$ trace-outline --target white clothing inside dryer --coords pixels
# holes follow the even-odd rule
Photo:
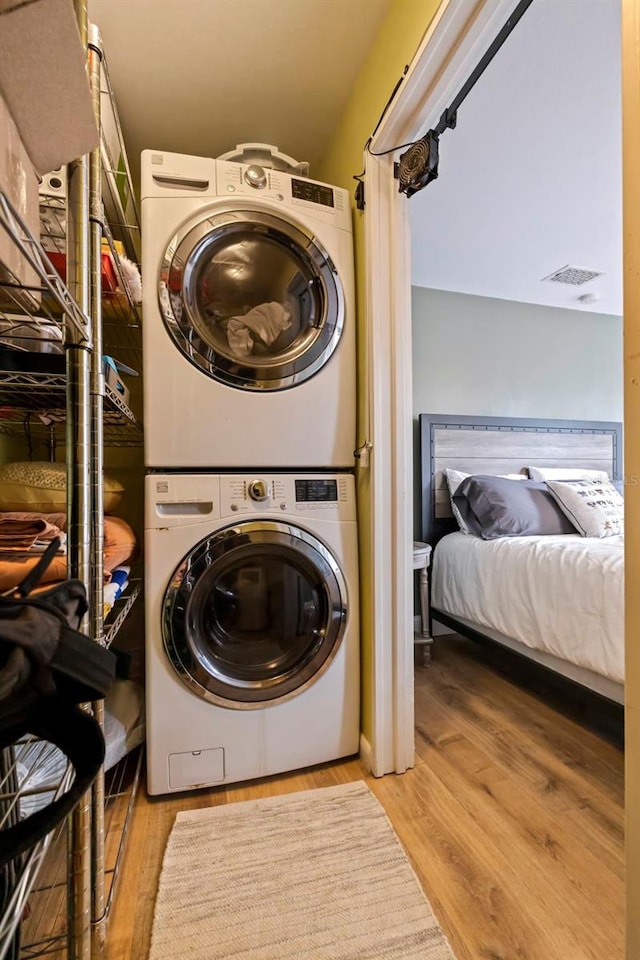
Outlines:
[[[282,332],[290,327],[292,322],[290,311],[284,308],[280,303],[272,301],[253,308],[241,317],[235,316],[231,318],[227,326],[227,335],[229,346],[234,355],[238,357],[246,357],[252,352],[256,339],[267,345],[272,344]]]

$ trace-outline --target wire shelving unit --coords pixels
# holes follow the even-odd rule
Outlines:
[[[130,173],[123,144],[124,166],[117,163],[101,126],[101,148],[68,166],[70,205],[64,197],[44,195],[40,199],[40,237],[34,237],[0,189],[0,225],[34,272],[36,281],[27,287],[0,262],[0,434],[45,442],[51,454],[64,445],[67,459],[67,483],[74,486],[77,515],[69,515],[69,571],[87,583],[91,610],[83,629],[100,644],[112,645],[141,593],[141,579],[132,579],[127,590],[104,621],[102,594],[102,465],[105,446],[141,446],[143,426],[123,399],[105,383],[102,367],[103,352],[141,371],[141,308],[132,295],[120,252],[134,260],[139,250],[139,221],[122,203],[121,178],[125,177],[132,197]],[[105,956],[106,927],[122,863],[142,768],[143,750],[138,747],[100,778],[66,822],[12,866],[11,884],[0,895],[0,959],[41,957],[96,960]],[[30,738],[0,752],[0,831],[39,802],[47,802],[68,788],[74,773],[53,746]],[[99,34],[86,20],[86,5],[77,4],[80,35],[87,48],[91,88],[97,120],[107,97],[115,121],[118,137],[122,137]],[[69,258],[66,280],[58,273],[51,254],[68,256],[81,232],[88,238],[89,263]],[[103,237],[116,275],[116,288],[104,291],[101,280]],[[116,219],[108,224],[100,194],[106,190]],[[103,704],[91,707],[102,722]]]

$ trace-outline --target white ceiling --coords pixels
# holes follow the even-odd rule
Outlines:
[[[441,136],[439,178],[411,200],[412,246],[412,281],[414,285],[525,302],[622,315],[622,289],[620,7],[618,0],[535,0],[458,112],[458,128]],[[565,264],[604,271],[605,275],[577,287],[540,281]],[[599,295],[597,303],[583,307],[576,298],[586,292]]]
[[[141,149],[150,148],[214,157],[242,142],[270,142],[298,160],[317,163],[326,148],[351,91],[355,79],[392,0],[134,0],[89,0],[89,16],[100,28],[132,168],[136,177]]]

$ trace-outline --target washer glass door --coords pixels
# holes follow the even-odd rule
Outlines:
[[[209,376],[225,384],[247,390],[281,390],[308,380],[326,364],[338,345],[344,323],[344,294],[331,258],[314,236],[283,218],[264,211],[246,209],[213,213],[195,218],[172,238],[160,269],[159,301],[166,328],[183,354]]]
[[[344,633],[347,611],[345,582],[333,555],[314,536],[288,523],[248,521],[223,530],[200,542],[173,573],[163,606],[163,638],[166,652],[182,680],[204,698],[226,706],[246,708],[288,698],[300,692],[322,674],[337,652]]]

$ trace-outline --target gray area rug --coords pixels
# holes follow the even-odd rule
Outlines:
[[[161,874],[154,919],[150,960],[361,960],[453,960],[452,953],[383,809],[363,781],[334,787],[180,813],[170,835]]]

